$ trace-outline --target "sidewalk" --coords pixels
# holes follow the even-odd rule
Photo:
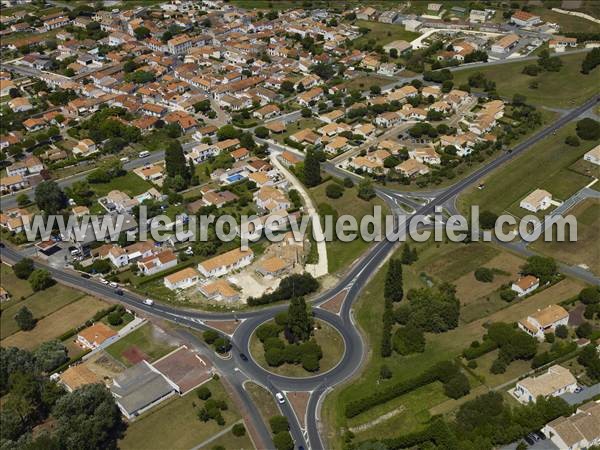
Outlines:
[[[318,253],[318,262],[315,264],[307,264],[304,269],[315,278],[328,274],[328,262],[326,244],[322,227],[319,216],[309,195],[305,188],[297,178],[279,161],[278,157],[279,153],[272,152],[270,156],[270,160],[275,167],[281,171],[303,198],[305,205],[305,209],[311,220]]]

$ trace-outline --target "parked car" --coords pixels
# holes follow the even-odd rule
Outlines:
[[[113,288],[117,288],[118,286],[119,285],[115,282],[109,282],[109,286]]]
[[[110,284],[109,283],[106,279],[102,278],[99,279],[99,280],[102,284],[106,285]]]

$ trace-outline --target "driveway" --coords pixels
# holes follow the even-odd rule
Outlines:
[[[588,387],[586,386],[582,386],[582,391],[578,393],[570,393],[559,396],[566,401],[570,405],[574,405],[582,403],[600,394],[600,383],[596,383],[596,384]]]

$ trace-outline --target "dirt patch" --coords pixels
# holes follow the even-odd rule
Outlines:
[[[305,426],[306,411],[310,397],[310,392],[303,391],[299,392],[288,392],[287,397],[299,421],[301,428],[304,428]]]
[[[106,382],[110,382],[113,378],[125,370],[124,366],[105,352],[102,351],[92,356],[84,362],[92,372],[96,373],[98,377],[102,379]]]
[[[495,291],[503,284],[517,278],[520,266],[524,263],[523,259],[509,253],[503,253],[494,257],[482,267],[493,269],[498,269],[510,275],[495,274],[493,282],[488,283],[480,282],[475,279],[474,272],[470,272],[462,276],[456,280],[457,296],[461,301],[462,304],[467,304],[475,300],[488,295]]]
[[[333,313],[338,314],[340,311],[348,292],[348,290],[343,290],[319,306],[320,307],[325,310]]]
[[[223,320],[221,321],[203,321],[206,325],[219,330],[229,335],[233,335],[233,334],[237,328],[241,323],[241,321],[229,320]]]
[[[399,414],[405,410],[405,408],[402,404],[400,407],[380,416],[373,420],[355,427],[348,428],[353,433],[361,432],[371,428]]]
[[[144,360],[148,360],[149,358],[147,354],[140,350],[137,346],[134,345],[129,347],[122,351],[122,357],[124,358],[133,365],[134,365]]]
[[[585,321],[583,314],[586,308],[584,304],[579,304],[569,312],[569,316],[568,325],[572,327],[576,327]]]

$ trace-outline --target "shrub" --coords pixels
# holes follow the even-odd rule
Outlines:
[[[565,325],[560,325],[555,328],[555,333],[556,337],[558,337],[562,339],[564,339],[568,337],[569,333],[568,327]]]
[[[475,279],[481,282],[485,282],[487,283],[492,282],[494,278],[494,274],[492,270],[488,268],[483,267],[479,267],[481,268],[476,269],[474,273]]]
[[[207,330],[203,332],[203,338],[207,344],[213,344],[215,340],[219,338],[219,333],[214,330]]]
[[[273,367],[277,367],[284,363],[283,354],[283,349],[274,347],[267,350],[265,350],[265,359],[268,365]]]
[[[498,357],[493,363],[489,371],[493,374],[501,374],[505,372],[506,370],[507,365],[505,361],[503,359],[499,358]]]
[[[28,278],[30,284],[32,289],[36,292],[44,290],[54,284],[54,281],[49,271],[44,269],[37,269],[32,272]]]
[[[115,326],[119,325],[123,322],[122,315],[119,311],[113,311],[107,316],[107,320],[110,325]]]
[[[472,360],[468,362],[467,367],[470,369],[476,369],[478,366],[477,362],[474,360]]]
[[[334,199],[341,198],[344,192],[344,187],[336,183],[329,183],[326,187],[326,193],[327,197]]]
[[[381,366],[380,371],[380,378],[383,379],[388,379],[392,378],[393,375],[392,372],[387,365],[385,365],[385,364]]]
[[[196,391],[197,396],[202,400],[208,400],[212,395],[212,394],[209,388],[205,386],[200,386]]]
[[[549,333],[545,333],[544,338],[545,336],[545,341],[549,343],[554,343],[555,341],[555,334],[551,332],[547,332]]]
[[[444,391],[447,396],[454,399],[457,399],[466,395],[470,392],[470,384],[468,378],[462,373],[458,373],[444,385]]]
[[[600,293],[597,288],[593,287],[589,287],[581,290],[578,296],[579,300],[586,305],[591,304],[595,304],[600,302]]]
[[[577,147],[580,145],[580,141],[576,136],[570,135],[565,140],[565,144],[566,144],[573,147]]]
[[[259,340],[264,343],[269,338],[277,337],[282,330],[282,326],[276,324],[270,323],[265,323],[258,327],[256,331],[256,334]],[[287,324],[287,319],[286,322]]]
[[[34,270],[34,264],[32,259],[28,258],[24,258],[19,261],[13,265],[12,269],[16,276],[20,279],[28,279],[31,274]]]
[[[517,293],[511,289],[510,288],[506,288],[506,289],[501,290],[500,295],[501,299],[505,301],[509,302],[515,299],[517,295]]]
[[[246,434],[246,430],[244,425],[240,423],[233,425],[232,431],[233,435],[239,437],[243,436]]]
[[[577,122],[576,127],[576,132],[579,138],[586,140],[596,140],[600,139],[600,123],[594,119],[588,118],[584,118]]]
[[[352,188],[354,185],[354,183],[350,177],[346,177],[343,182],[344,186],[344,187],[348,188]]]
[[[394,350],[401,355],[405,355],[413,353],[422,353],[425,349],[425,340],[423,331],[411,325],[406,326],[398,329],[394,335],[393,342]]]
[[[36,324],[36,320],[30,310],[26,306],[22,306],[15,315],[14,318],[18,325],[21,331],[28,331],[34,328]]]
[[[318,370],[319,368],[319,358],[317,354],[313,353],[307,353],[302,355],[301,359],[302,365],[304,369],[310,372],[314,372]]]
[[[294,450],[294,443],[291,436],[289,432],[285,432],[281,432],[274,435],[273,440],[274,445],[277,450]]]
[[[281,432],[285,432],[289,430],[289,425],[288,421],[286,417],[281,415],[279,416],[274,416],[269,419],[269,424],[271,428],[272,434],[277,434]]]
[[[583,322],[577,327],[575,331],[577,336],[580,338],[589,338],[593,332],[593,328],[590,322]]]

